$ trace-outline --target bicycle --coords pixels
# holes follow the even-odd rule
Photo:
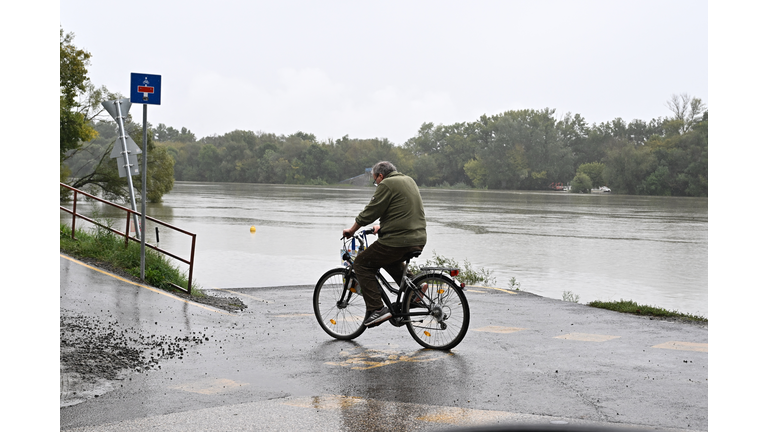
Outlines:
[[[397,289],[393,287],[378,270],[376,275],[382,299],[391,312],[390,324],[399,327],[405,325],[413,339],[425,348],[449,350],[458,345],[466,335],[470,319],[470,310],[464,291],[464,284],[455,282],[454,277],[459,275],[459,269],[444,267],[420,267],[421,272],[411,280],[405,271]],[[365,303],[352,266],[356,252],[354,248],[356,240],[360,242],[360,251],[367,247],[367,235],[374,233],[371,229],[358,231],[350,240],[343,239],[342,260],[345,266],[329,270],[319,280],[314,288],[313,303],[314,313],[322,329],[332,337],[342,340],[353,340],[367,330],[363,323],[367,316]],[[406,269],[411,259],[418,257],[421,252],[415,252],[405,257]],[[393,302],[388,293],[395,296]]]

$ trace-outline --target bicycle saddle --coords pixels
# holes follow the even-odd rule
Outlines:
[[[420,256],[421,252],[422,251],[412,251],[414,252],[409,252],[409,253],[405,255],[404,259],[409,260],[417,257]]]

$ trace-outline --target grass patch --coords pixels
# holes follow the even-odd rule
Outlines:
[[[96,260],[122,270],[137,278],[141,277],[141,266],[140,244],[132,241],[126,247],[124,238],[118,236],[104,228],[98,226],[92,231],[78,229],[75,234],[76,240],[71,239],[71,228],[64,224],[60,224],[60,250],[76,258]],[[188,276],[170,263],[169,259],[153,250],[145,247],[145,283],[155,287],[170,291],[178,291],[170,284],[175,284],[184,288],[188,288]],[[197,286],[193,283],[191,294],[197,297],[205,296],[199,290]],[[99,221],[105,225],[108,225],[103,221]]]
[[[627,313],[644,316],[652,316],[670,318],[677,318],[685,320],[708,323],[708,319],[701,316],[681,313],[676,311],[669,311],[662,308],[640,305],[633,301],[629,300],[622,300],[610,302],[594,301],[587,303],[588,306],[606,309],[624,313]]]
[[[574,294],[570,291],[564,291],[562,297],[563,301],[578,303],[580,298],[579,295]]]

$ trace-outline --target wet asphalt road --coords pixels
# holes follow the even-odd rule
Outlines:
[[[98,383],[98,388],[80,389],[83,402],[60,408],[60,429],[81,431],[198,430],[302,430],[306,431],[447,430],[474,425],[506,424],[628,426],[667,430],[708,430],[708,327],[631,316],[503,289],[467,287],[471,311],[470,330],[463,342],[449,353],[421,349],[405,329],[386,324],[367,331],[354,342],[334,341],[319,328],[312,313],[312,286],[225,289],[216,291],[225,296],[236,296],[249,306],[244,312],[231,313],[189,302],[159,290],[137,285],[62,257],[60,261],[60,307],[64,311],[118,323],[121,331],[149,336],[202,337],[206,342],[188,345],[182,356],[162,361],[157,369],[127,373],[122,379]],[[62,378],[62,393],[76,384]]]

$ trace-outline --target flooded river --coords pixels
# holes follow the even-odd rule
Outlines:
[[[602,194],[587,195],[552,192],[489,191],[421,189],[428,223],[428,243],[418,264],[437,254],[493,271],[497,287],[507,288],[511,277],[520,282],[522,290],[561,300],[565,291],[579,297],[579,302],[625,300],[706,316],[708,312],[708,200],[704,198],[651,197]],[[258,287],[315,283],[326,270],[339,265],[340,232],[351,225],[374,191],[372,187],[335,187],[179,182],[160,204],[148,204],[147,214],[197,234],[194,279],[204,288]],[[188,257],[190,240],[160,226],[159,247]],[[147,241],[156,244],[155,225],[148,223]],[[78,204],[78,211],[88,207]]]

